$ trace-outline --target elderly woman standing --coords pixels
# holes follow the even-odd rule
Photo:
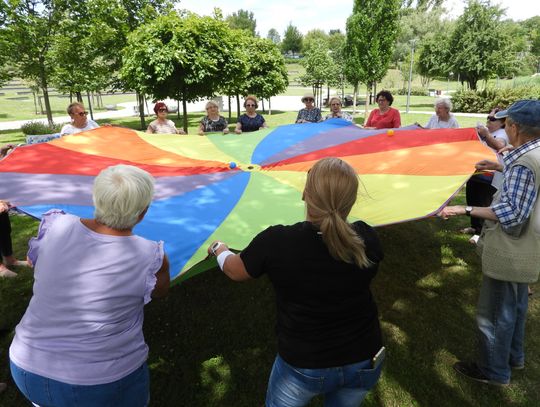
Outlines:
[[[223,132],[223,134],[229,134],[228,124],[227,120],[219,114],[219,108],[218,104],[214,101],[208,101],[205,107],[206,112],[207,110],[207,115],[202,118],[199,125],[199,129],[198,134],[202,136],[207,132]]]
[[[341,111],[342,105],[341,98],[337,97],[332,97],[329,102],[331,111],[331,113],[326,116],[325,119],[326,120],[334,118],[340,118],[347,121],[351,122],[353,121],[353,117],[349,113]]]
[[[43,406],[147,406],[149,398],[149,375],[146,361],[149,352],[142,333],[144,305],[154,298],[166,296],[169,285],[169,267],[162,243],[148,240],[133,234],[133,227],[143,219],[151,202],[155,180],[146,172],[134,166],[118,165],[104,170],[95,178],[93,193],[96,216],[92,219],[84,219],[55,210],[44,213],[37,237],[30,241],[28,257],[36,268],[32,299],[16,331],[9,353],[13,378],[20,390],[31,402]]]
[[[235,130],[235,134],[240,134],[243,132],[251,132],[259,130],[268,127],[265,120],[263,116],[257,113],[256,110],[258,106],[258,102],[256,96],[247,96],[244,102],[244,106],[247,112],[238,118]]]
[[[147,129],[147,133],[154,134],[186,134],[183,129],[177,129],[173,121],[166,118],[168,114],[168,109],[167,105],[163,102],[157,102],[154,106],[154,111],[157,117],[158,118],[150,123]]]
[[[303,195],[306,207],[306,220],[292,225],[278,225],[270,227],[256,236],[240,254],[233,254],[223,242],[214,242],[207,251],[217,256],[218,264],[228,277],[236,281],[244,281],[267,274],[276,292],[278,352],[270,376],[266,398],[266,406],[305,406],[315,395],[324,394],[326,406],[359,406],[369,390],[375,385],[380,375],[384,356],[377,308],[370,289],[371,282],[377,272],[383,253],[375,231],[363,221],[348,223],[347,218],[356,200],[359,181],[354,169],[348,163],[336,158],[326,158],[317,162],[308,173]]]
[[[401,120],[399,111],[391,107],[394,99],[390,92],[383,90],[376,95],[376,100],[378,104],[378,109],[373,109],[364,125],[365,128],[377,129],[392,128],[397,128],[401,126]]]
[[[305,105],[305,107],[299,111],[297,116],[296,123],[316,123],[321,121],[322,117],[321,110],[314,105],[315,100],[313,94],[308,93],[303,96],[301,100]]]
[[[438,98],[435,102],[435,115],[432,116],[424,128],[434,129],[439,128],[459,128],[459,125],[453,114],[450,113],[452,106],[450,99],[446,98]]]

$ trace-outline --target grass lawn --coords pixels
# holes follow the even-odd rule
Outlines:
[[[538,406],[540,398],[540,303],[537,296],[530,300],[526,339],[526,370],[514,372],[511,386],[502,390],[464,380],[453,372],[451,364],[459,358],[473,358],[475,353],[475,321],[474,314],[481,274],[478,257],[466,238],[455,231],[467,225],[467,220],[463,217],[446,221],[430,219],[386,227],[378,229],[385,251],[385,259],[374,282],[373,291],[379,308],[384,338],[388,351],[382,377],[375,390],[370,393],[364,405],[387,407],[423,406],[456,407]],[[265,278],[245,283],[230,282],[219,270],[212,270],[172,287],[168,298],[151,302],[145,309],[145,336],[150,348],[152,406],[227,406],[250,407],[263,405],[267,380],[276,349],[273,327],[275,322],[274,295],[269,281]],[[9,388],[0,398],[1,406],[22,406],[26,404],[9,377],[7,354],[14,327],[24,313],[31,295],[32,272],[23,268],[15,268],[21,274],[16,279],[0,279],[0,381],[8,381]],[[28,217],[12,216],[15,252],[21,258],[26,254],[28,237],[36,233],[37,223]],[[322,406],[321,399],[316,399],[309,406]],[[462,202],[464,196],[458,196],[457,201]]]

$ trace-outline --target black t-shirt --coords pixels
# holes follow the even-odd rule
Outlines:
[[[276,291],[278,352],[287,363],[300,368],[321,368],[345,365],[362,361],[373,357],[382,345],[377,308],[369,288],[370,282],[377,272],[378,264],[383,258],[382,248],[374,229],[360,221],[352,225],[365,243],[367,256],[374,264],[362,269],[355,265],[336,260],[330,254],[317,229],[310,222],[303,222],[288,226],[279,225],[270,227],[255,237],[245,250],[241,251],[241,257],[250,276],[255,278],[267,273]]]

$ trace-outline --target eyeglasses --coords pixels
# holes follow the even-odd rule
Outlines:
[[[244,106],[249,107],[256,107],[256,105],[254,104],[247,104]]]
[[[314,99],[310,98],[306,98],[305,100],[304,98],[304,102],[314,102]]]
[[[158,112],[168,112],[168,109],[164,108],[160,108],[162,109],[158,109]]]
[[[487,116],[487,121],[493,122],[498,120],[500,119],[498,119],[493,116]]]
[[[88,112],[84,111],[85,112],[74,113],[74,115],[79,115],[77,116],[83,117],[88,115]]]
[[[377,100],[377,103],[381,103],[387,101],[387,99],[381,98]]]

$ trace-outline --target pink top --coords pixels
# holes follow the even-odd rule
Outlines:
[[[35,279],[32,298],[24,316],[16,328],[16,333],[10,348],[10,358],[19,367],[33,373],[66,383],[78,385],[94,385],[114,382],[135,371],[147,359],[148,351],[142,332],[144,304],[148,303],[156,282],[156,273],[161,267],[164,255],[162,242],[154,242],[135,235],[129,236],[113,236],[96,233],[82,224],[80,218],[55,210],[44,213],[37,238],[31,239],[28,255],[35,267]]]
[[[377,108],[372,110],[367,121],[364,125],[366,127],[375,127],[376,129],[391,128],[400,128],[401,124],[400,114],[398,110],[390,107],[384,114],[380,114],[380,110]]]

